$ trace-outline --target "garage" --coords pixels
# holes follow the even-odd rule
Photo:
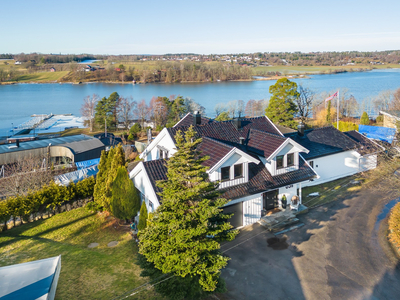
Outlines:
[[[243,202],[240,202],[235,204],[223,207],[223,210],[224,214],[233,214],[231,213],[235,214],[229,219],[228,220],[233,227],[239,227],[243,226]]]

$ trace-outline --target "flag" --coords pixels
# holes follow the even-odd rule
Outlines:
[[[333,98],[338,96],[338,91],[336,92],[332,95],[329,97],[325,99],[325,102],[332,100]]]

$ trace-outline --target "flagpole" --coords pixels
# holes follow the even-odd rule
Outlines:
[[[339,131],[339,99],[340,101],[339,92],[341,90],[338,90],[337,101],[337,128]]]

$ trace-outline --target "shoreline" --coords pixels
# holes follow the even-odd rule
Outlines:
[[[169,83],[165,82],[145,82],[147,83],[139,82],[133,83],[129,81],[125,82],[115,81],[84,81],[80,82],[60,81],[38,81],[16,82],[17,81],[9,82],[0,82],[0,86],[3,85],[28,84],[70,84],[74,85],[87,84],[99,83],[106,84],[129,84],[133,85],[150,84],[169,84],[202,83],[234,82],[244,82],[261,81],[265,81],[278,80],[282,78],[295,79],[301,78],[304,79],[309,79],[313,75],[332,75],[346,73],[352,73],[367,72],[375,70],[399,69],[400,65],[399,68],[391,68],[393,67],[374,69],[366,69],[368,68],[353,70],[355,69],[347,70],[332,70],[328,72],[311,72],[297,73],[293,74],[265,76],[259,75],[253,75],[251,79],[239,79],[220,81],[189,81],[173,82]]]

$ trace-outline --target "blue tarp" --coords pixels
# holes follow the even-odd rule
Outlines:
[[[69,185],[71,181],[75,183],[76,183],[84,179],[97,174],[98,172],[98,167],[96,166],[92,166],[92,167],[81,169],[78,170],[73,172],[67,173],[60,175],[54,177],[54,180],[57,184],[67,186]]]
[[[396,129],[392,128],[364,125],[359,125],[359,132],[369,138],[387,142],[391,144],[394,138],[396,133]]]
[[[77,162],[75,164],[78,169],[88,168],[89,167],[94,166],[99,164],[100,160],[100,158],[95,159],[89,160]]]

